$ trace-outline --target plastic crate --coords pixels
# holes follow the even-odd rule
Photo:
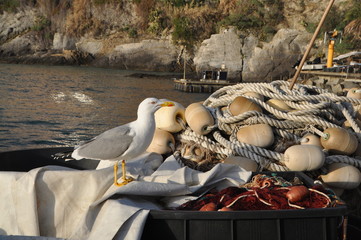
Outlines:
[[[347,211],[346,206],[339,206],[334,208],[316,209],[288,210],[267,210],[249,211],[213,212],[188,211],[170,210],[150,211],[142,236],[143,240],[149,239],[201,240],[201,239],[212,240],[251,240],[255,239],[262,240],[332,240],[339,239],[339,231],[343,218]],[[284,173],[276,173],[288,180],[296,176],[302,180],[308,186],[314,182],[301,172],[282,172]]]

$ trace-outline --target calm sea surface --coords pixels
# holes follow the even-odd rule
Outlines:
[[[185,93],[173,89],[173,82],[170,78],[164,77],[165,73],[157,73],[161,77],[145,77],[141,78],[130,76],[135,72],[111,69],[64,66],[49,66],[0,64],[0,151],[62,146],[73,146],[82,141],[87,140],[113,127],[135,120],[137,107],[142,100],[147,97],[166,98],[180,103],[185,107],[193,102],[205,100],[209,94]]]

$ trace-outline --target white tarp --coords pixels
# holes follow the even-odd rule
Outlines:
[[[140,239],[144,225],[150,209],[159,209],[163,208],[149,199],[164,199],[169,202],[180,197],[184,200],[191,199],[187,194],[204,191],[215,186],[222,188],[233,185],[238,185],[248,181],[252,173],[233,165],[219,164],[207,172],[203,173],[183,166],[172,156],[168,158],[150,175],[143,175],[150,172],[149,156],[127,164],[128,174],[138,179],[121,188],[113,185],[113,167],[96,170],[77,170],[56,166],[50,166],[38,168],[25,173],[15,172],[0,172],[0,214],[0,235],[12,235],[41,236],[71,239]]]

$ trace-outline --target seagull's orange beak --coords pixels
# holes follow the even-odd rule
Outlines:
[[[159,106],[164,107],[168,107],[176,105],[172,102],[168,101],[164,102]]]

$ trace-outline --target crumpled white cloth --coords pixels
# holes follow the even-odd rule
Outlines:
[[[149,199],[163,199],[171,205],[187,200],[192,199],[188,194],[198,192],[200,193],[215,187],[220,189],[228,186],[241,184],[247,182],[252,174],[234,165],[222,164],[217,165],[209,171],[204,173],[183,166],[172,156],[168,157],[154,172],[154,166],[151,162],[152,159],[149,154],[136,161],[126,163],[128,174],[138,179],[122,187],[113,186],[113,167],[108,167],[96,170],[77,170],[56,166],[48,166],[35,169],[25,173],[17,172],[0,172],[0,235],[10,235],[43,236],[70,239],[140,239],[149,211],[164,208]]]

